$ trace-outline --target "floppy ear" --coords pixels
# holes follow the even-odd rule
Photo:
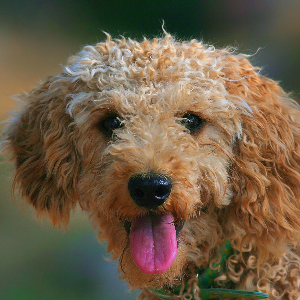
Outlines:
[[[268,253],[276,254],[283,250],[285,245],[299,243],[300,231],[300,113],[298,105],[273,81],[256,74],[254,69],[246,59],[240,61],[235,74],[231,73],[231,79],[227,84],[227,89],[232,93],[244,99],[254,112],[252,116],[242,116],[243,133],[241,139],[236,142],[235,149],[235,165],[233,169],[233,182],[235,193],[232,205],[236,208],[230,215],[232,224],[244,232],[244,242],[253,241],[259,252],[262,256]]]
[[[14,185],[19,187],[23,196],[35,209],[38,215],[42,215],[46,213],[54,225],[68,222],[71,208],[75,206],[77,196],[76,189],[78,175],[80,166],[78,162],[78,154],[75,149],[73,142],[73,132],[74,130],[71,117],[66,112],[66,101],[65,96],[69,93],[69,88],[66,83],[55,87],[55,77],[49,77],[48,79],[27,95],[20,96],[24,103],[23,110],[10,120],[10,124],[7,127],[4,132],[3,152],[8,156],[12,156],[16,169]]]

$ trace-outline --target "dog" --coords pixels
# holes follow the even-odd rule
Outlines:
[[[19,96],[23,106],[10,120],[3,134],[2,151],[14,164],[16,169],[13,187],[19,189],[23,198],[35,209],[38,217],[47,216],[55,227],[68,224],[71,211],[78,203],[83,210],[87,211],[99,240],[107,242],[107,252],[119,261],[120,278],[125,280],[132,289],[142,289],[139,300],[154,299],[258,298],[281,299],[300,299],[300,268],[299,249],[300,227],[300,112],[298,104],[272,80],[260,74],[260,69],[252,66],[247,55],[237,53],[232,48],[216,49],[197,40],[181,42],[167,33],[161,37],[139,42],[126,38],[112,39],[108,33],[106,40],[93,46],[87,46],[78,54],[70,58],[60,74],[48,77],[30,92]]]

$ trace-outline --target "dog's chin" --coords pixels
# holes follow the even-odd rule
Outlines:
[[[186,265],[186,249],[179,244],[178,250],[175,259],[170,267],[165,272],[158,274],[147,274],[143,272],[139,269],[135,263],[132,258],[130,249],[128,247],[124,252],[122,258],[120,261],[120,267],[123,273],[122,279],[126,279],[127,284],[131,287],[135,289],[141,289],[150,287],[153,288],[157,287],[158,288],[164,285],[174,285],[174,279],[180,279],[183,273],[183,271]]]
[[[153,277],[157,280],[166,282],[166,279],[177,275],[179,266],[178,256],[180,256],[181,251],[178,251],[180,243],[180,234],[184,224],[183,222],[175,223],[174,218],[172,214],[156,214],[152,212],[151,213],[138,217],[131,222],[127,221],[124,221],[124,227],[128,235],[130,242],[130,251],[132,262],[135,268],[131,268],[131,272],[136,273],[137,278],[143,277],[142,281],[153,282]]]

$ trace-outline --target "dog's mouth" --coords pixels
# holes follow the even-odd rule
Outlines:
[[[151,213],[149,214],[138,217],[133,222],[124,221],[124,226],[130,238],[130,247],[132,258],[139,269],[146,274],[160,274],[169,269],[177,255],[177,249],[179,242],[179,236],[184,224],[183,222],[175,224],[173,214],[157,214]]]

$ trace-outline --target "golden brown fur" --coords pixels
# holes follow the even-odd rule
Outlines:
[[[162,39],[145,40],[141,43],[131,40],[111,40],[109,35],[106,42],[86,47],[76,56],[72,57],[60,75],[50,77],[28,94],[19,96],[24,102],[22,110],[11,121],[4,133],[3,151],[15,162],[16,170],[14,185],[21,189],[22,197],[36,209],[38,216],[47,215],[53,224],[60,226],[68,222],[71,210],[77,203],[88,213],[101,241],[107,241],[107,251],[112,253],[114,259],[119,259],[119,269],[129,286],[145,290],[139,299],[156,299],[146,288],[173,284],[185,277],[187,265],[192,269],[210,264],[221,243],[230,238],[235,253],[227,262],[227,271],[217,279],[221,287],[233,282],[235,288],[268,292],[271,299],[300,299],[300,262],[298,249],[300,232],[300,114],[298,105],[273,81],[258,74],[258,69],[252,66],[244,55],[225,49],[218,50],[197,41],[177,42],[168,34]],[[172,180],[173,188],[166,202],[156,211],[172,213],[177,222],[185,222],[180,238],[177,256],[171,267],[162,274],[149,275],[142,273],[132,260],[128,236],[123,223],[148,212],[133,202],[127,188],[129,178],[135,174],[149,172],[167,174]],[[116,130],[110,139],[97,129],[99,122],[112,112],[121,117],[123,127]],[[186,112],[192,112],[205,120],[205,126],[196,134],[190,134],[180,121]]]

